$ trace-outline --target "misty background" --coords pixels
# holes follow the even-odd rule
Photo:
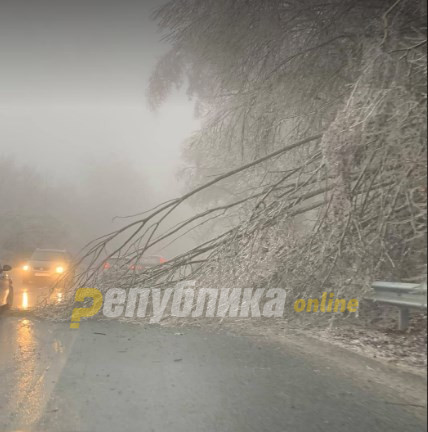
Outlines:
[[[193,104],[183,93],[177,92],[156,113],[150,110],[145,99],[148,81],[156,63],[168,48],[151,16],[153,11],[163,3],[159,1],[112,1],[0,0],[0,257],[15,258],[30,253],[33,247],[67,248],[76,253],[87,241],[118,228],[121,222],[112,218],[144,211],[181,193],[183,187],[176,176],[181,164],[181,143],[199,126],[193,115]],[[190,246],[181,242],[158,252],[169,257]],[[191,209],[183,207],[180,217]]]

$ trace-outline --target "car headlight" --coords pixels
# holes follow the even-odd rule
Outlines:
[[[22,270],[26,272],[30,270],[30,266],[29,265],[25,265],[21,268],[24,269]]]
[[[57,274],[61,274],[64,273],[65,269],[63,268],[65,267],[60,266],[56,267],[56,270],[55,270]]]

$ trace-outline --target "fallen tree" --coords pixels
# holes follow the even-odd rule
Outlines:
[[[207,225],[216,235],[164,265],[144,275],[132,275],[132,283],[161,284],[192,277],[206,284],[228,286],[255,286],[259,284],[284,284],[299,295],[321,291],[327,286],[359,296],[374,278],[422,280],[426,273],[426,91],[426,38],[422,5],[419,1],[365,2],[318,5],[313,2],[253,2],[209,1],[201,3],[189,0],[184,2],[170,2],[156,14],[174,47],[160,62],[152,80],[149,95],[154,108],[163,101],[173,86],[189,81],[189,93],[195,97],[203,115],[203,126],[186,146],[186,156],[196,167],[188,178],[189,192],[177,199],[162,205],[118,230],[89,245],[84,256],[95,269],[101,257],[120,254],[132,262],[157,247]],[[186,201],[203,208],[194,216],[167,230],[168,220],[176,209]],[[226,167],[226,173],[215,175]]]

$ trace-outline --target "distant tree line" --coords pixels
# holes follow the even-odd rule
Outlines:
[[[76,253],[89,241],[114,227],[113,218],[127,214],[150,205],[150,198],[142,175],[126,161],[114,161],[102,167],[85,167],[81,178],[77,178],[73,181],[58,180],[43,174],[31,167],[25,166],[10,158],[0,156],[0,260],[18,261],[27,259],[35,248],[64,248]]]

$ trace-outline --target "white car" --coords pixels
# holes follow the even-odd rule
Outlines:
[[[11,266],[5,265],[0,265],[0,307],[5,307],[10,308],[13,303],[13,286],[12,281],[8,274],[8,272],[12,270]]]
[[[64,250],[50,249],[36,249],[33,253],[29,261],[22,267],[23,275],[23,283],[29,283],[37,281],[54,281],[66,274],[69,275],[72,270],[72,259],[68,252]]]

